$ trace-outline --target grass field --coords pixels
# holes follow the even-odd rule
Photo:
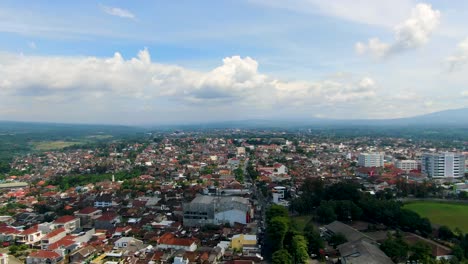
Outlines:
[[[78,144],[82,143],[81,142],[61,141],[42,141],[40,142],[35,142],[34,141],[33,146],[35,150],[44,151],[50,150],[63,149],[63,148]]]
[[[404,208],[411,210],[417,213],[423,217],[427,217],[432,223],[440,225],[445,225],[449,227],[453,230],[457,227],[465,233],[468,232],[468,204],[447,203],[437,202],[422,201],[420,202],[412,202],[405,205],[404,204]]]

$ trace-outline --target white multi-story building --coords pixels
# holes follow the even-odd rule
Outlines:
[[[384,165],[384,153],[360,153],[358,159],[358,165],[362,167],[383,167]]]
[[[209,224],[219,225],[227,223],[232,225],[237,222],[237,223],[246,224],[250,222],[252,211],[250,203],[248,199],[234,196],[224,197],[217,197],[200,195],[195,198],[189,203],[185,203],[183,206],[183,222],[184,226],[203,226]]]
[[[444,152],[446,153],[427,153],[422,155],[421,162],[421,167],[422,173],[432,178],[458,178],[464,176],[465,160],[464,155],[457,153]]]
[[[395,164],[397,168],[398,168],[407,172],[418,169],[418,162],[415,160],[397,160]]]

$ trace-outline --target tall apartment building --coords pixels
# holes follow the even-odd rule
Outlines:
[[[454,153],[446,152],[444,153],[427,153],[422,155],[421,162],[421,167],[422,173],[432,178],[456,178],[464,176],[465,160],[465,156],[459,153]]]
[[[360,153],[358,159],[358,165],[362,167],[383,167],[384,165],[384,153]]]
[[[418,168],[418,162],[415,160],[397,160],[395,164],[397,168],[398,168],[407,172],[411,171],[412,170],[417,170]]]

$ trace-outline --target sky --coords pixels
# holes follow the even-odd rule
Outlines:
[[[0,5],[0,120],[142,125],[261,119],[306,119],[310,118],[371,119],[408,117],[442,110],[468,107],[468,1],[358,0],[228,0],[119,1],[1,0]]]

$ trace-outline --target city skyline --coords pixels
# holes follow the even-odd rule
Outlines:
[[[0,5],[0,17],[3,22],[0,28],[0,120],[93,123],[136,124],[254,119],[312,118],[316,117],[344,119],[369,118],[398,118],[468,106],[467,70],[468,52],[468,31],[465,27],[467,3],[435,1],[300,1],[246,0],[233,3],[216,1],[177,3],[161,2],[88,1],[79,3],[55,1],[3,1]]]

